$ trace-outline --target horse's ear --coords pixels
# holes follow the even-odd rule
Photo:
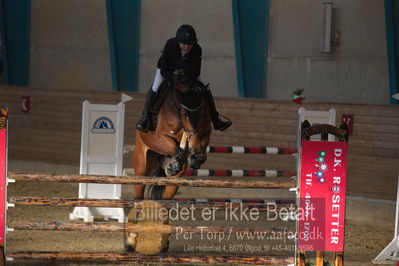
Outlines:
[[[201,93],[206,93],[209,89],[209,84],[208,82],[205,86],[202,82],[198,81],[197,84],[198,88],[199,88]]]

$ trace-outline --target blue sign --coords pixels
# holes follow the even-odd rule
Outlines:
[[[105,117],[100,117],[95,121],[91,130],[92,133],[95,134],[114,134],[116,131],[113,122],[109,118]]]

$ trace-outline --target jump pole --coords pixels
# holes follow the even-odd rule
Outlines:
[[[8,109],[1,109],[0,116],[0,264],[5,265],[6,239],[7,228],[6,223],[6,213],[8,205],[7,200],[7,139],[7,121]]]
[[[250,228],[246,227],[220,226],[193,226],[171,225],[166,224],[162,225],[120,224],[122,223],[93,222],[89,223],[83,222],[33,222],[24,221],[20,222],[14,222],[10,223],[10,227],[14,230],[32,230],[55,231],[85,231],[108,232],[125,232],[150,233],[154,232],[165,233],[172,233],[187,232],[199,234],[206,233],[240,233],[244,232],[257,233],[285,233],[294,236],[295,232],[286,229],[274,228]]]
[[[196,256],[192,256],[179,254],[157,255],[147,256],[138,254],[112,253],[101,253],[97,252],[93,253],[85,252],[74,253],[70,252],[11,252],[7,255],[12,258],[19,259],[53,260],[74,261],[80,260],[78,261],[119,262],[127,261],[141,263],[145,262],[177,264],[177,263],[194,264],[202,264],[206,263],[219,264],[241,264],[264,265],[285,265],[293,263],[293,259],[284,257],[261,257],[229,256],[208,256],[204,255]]]
[[[281,177],[296,178],[297,172],[293,170],[256,170],[234,169],[188,169],[182,174],[185,176],[197,176],[206,177],[210,176],[225,177],[267,177],[265,178]],[[134,176],[134,168],[126,168],[122,171],[124,176]]]
[[[175,208],[176,206],[189,208],[194,205],[195,209],[213,208],[222,209],[239,207],[246,208],[255,208],[260,211],[279,210],[281,207],[295,204],[295,202],[291,200],[281,200],[273,201],[254,199],[245,200],[239,199],[177,199],[175,200],[153,200],[157,205],[166,208]],[[10,197],[8,202],[16,206],[46,206],[69,207],[122,207],[124,208],[131,207],[140,208],[142,200],[136,199],[99,199],[77,198],[59,198],[37,197]]]
[[[17,181],[44,182],[59,182],[82,183],[93,183],[116,184],[126,184],[133,185],[137,184],[150,185],[169,185],[184,186],[207,187],[241,188],[282,188],[289,189],[295,185],[295,180],[283,181],[280,179],[271,179],[266,181],[238,180],[221,180],[192,178],[161,178],[157,177],[127,176],[113,176],[91,175],[80,175],[42,174],[9,173],[9,177]]]
[[[209,146],[205,149],[207,153],[237,153],[241,154],[245,153],[256,154],[292,154],[297,153],[297,149],[295,148],[272,147],[257,147],[235,146]],[[134,145],[125,145],[124,149],[124,153],[128,153],[133,151],[134,149]]]

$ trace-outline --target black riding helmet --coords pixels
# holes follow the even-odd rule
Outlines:
[[[197,41],[196,33],[193,27],[189,25],[185,24],[179,27],[176,33],[176,37],[179,43],[185,44],[188,45],[192,45],[196,43]]]

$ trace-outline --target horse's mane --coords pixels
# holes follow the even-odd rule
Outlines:
[[[195,97],[193,90],[189,90],[185,93],[181,92],[176,89],[176,84],[172,84],[172,82],[168,81],[164,81],[160,86],[157,92],[155,102],[151,111],[153,116],[157,115],[161,107],[164,102],[165,98],[169,97],[174,98],[172,94],[176,94],[177,102],[174,103],[177,110],[177,112],[180,108],[180,103],[182,103],[189,108],[193,109],[197,107],[202,98]]]
[[[180,113],[180,98],[181,98],[176,88],[176,84],[173,84],[171,81],[165,80],[160,86],[158,90],[156,95],[155,102],[151,111],[151,130],[155,130],[157,126],[158,118],[158,114],[166,100],[171,100],[175,108],[176,112],[176,113]]]
[[[154,130],[157,126],[158,114],[161,108],[165,101],[170,100],[175,109],[178,114],[180,113],[182,108],[185,108],[189,112],[190,121],[194,116],[198,117],[195,120],[199,118],[196,111],[202,106],[203,100],[203,91],[198,87],[190,88],[183,92],[178,89],[178,85],[166,80],[160,86],[157,92],[156,97],[155,103],[151,112],[152,121],[151,126]]]

